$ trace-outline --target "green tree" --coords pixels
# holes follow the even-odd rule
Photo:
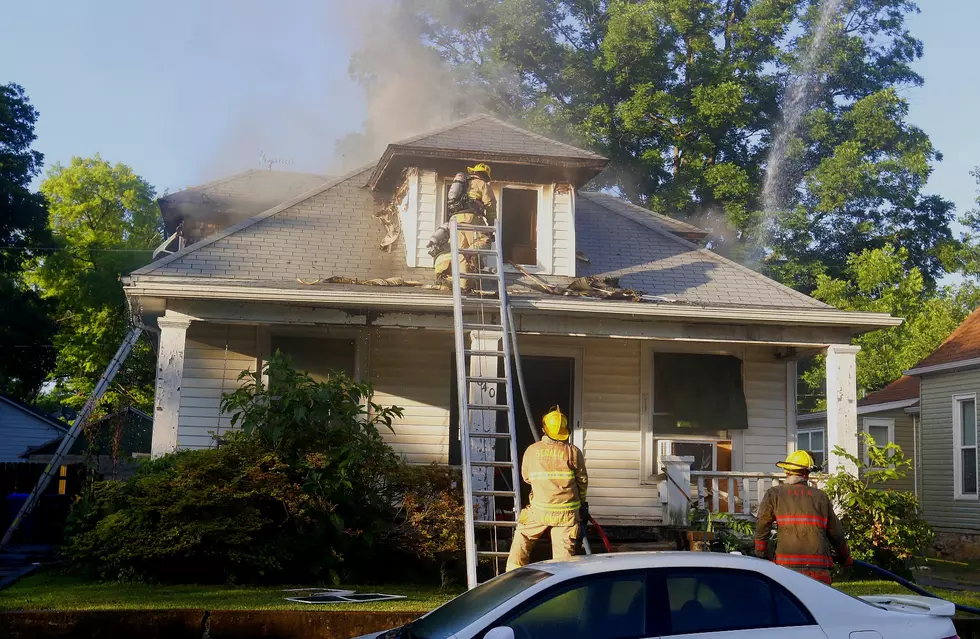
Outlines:
[[[909,260],[906,250],[887,245],[883,248],[866,250],[849,258],[843,279],[823,275],[819,276],[814,297],[842,310],[890,313],[905,320],[901,326],[870,332],[855,338],[854,343],[862,347],[857,357],[857,382],[859,388],[869,391],[878,390],[894,380],[939,346],[968,314],[975,296],[970,289],[945,288],[933,293],[927,289],[921,272],[916,268],[906,268]],[[802,375],[810,388],[819,388],[825,377],[821,358]]]
[[[822,3],[815,0],[517,0],[400,0],[387,16],[440,56],[453,81],[445,99],[456,101],[458,113],[479,107],[605,153],[613,164],[596,182],[658,212],[692,221],[712,231],[711,247],[740,260],[761,265],[771,274],[804,291],[811,292],[821,271],[839,277],[849,254],[890,243],[906,250],[910,266],[918,267],[928,288],[943,270],[933,248],[949,242],[950,203],[921,193],[932,161],[940,159],[924,132],[906,123],[907,104],[896,91],[923,83],[910,66],[922,55],[922,44],[907,31],[904,18],[918,9],[909,0],[844,0],[826,25],[821,20]],[[763,215],[763,185],[774,142],[781,129],[789,130],[785,162],[778,175],[777,212]],[[374,41],[351,61],[355,78],[376,83],[386,64],[384,56],[373,55]],[[782,125],[781,112],[788,101],[803,112],[799,128]],[[811,80],[799,94],[788,95],[800,76]],[[823,45],[815,55],[810,48],[819,32]]]
[[[38,113],[31,104],[23,88],[15,84],[0,85],[0,393],[28,400],[33,399],[54,363],[54,352],[50,343],[58,325],[53,320],[54,305],[25,284],[23,270],[51,240],[47,225],[48,214],[43,196],[30,190],[30,182],[40,171],[44,156],[30,147],[36,138],[34,131]]]
[[[93,158],[73,158],[69,166],[54,164],[40,188],[50,204],[51,225],[57,249],[44,258],[32,273],[32,281],[49,297],[57,300],[60,329],[55,337],[58,359],[54,374],[57,384],[55,392],[66,404],[79,406],[84,403],[129,329],[129,315],[120,280],[122,276],[150,261],[152,248],[161,241],[161,220],[153,188],[124,164],[112,165],[97,155]],[[119,372],[104,401],[107,406],[130,404],[147,410],[152,405],[154,357],[151,343],[144,337],[134,349]]]

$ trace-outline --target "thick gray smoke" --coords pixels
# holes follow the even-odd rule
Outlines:
[[[480,100],[475,96],[462,95],[451,74],[436,51],[420,42],[413,16],[400,12],[397,0],[329,0],[332,7],[331,16],[343,21],[350,49],[353,55],[350,65],[351,73],[364,88],[366,100],[365,120],[362,131],[352,134],[338,143],[336,161],[339,170],[352,168],[376,159],[388,144],[449,123],[461,115],[480,110]],[[450,18],[453,10],[453,0],[428,0],[425,9],[438,18]]]

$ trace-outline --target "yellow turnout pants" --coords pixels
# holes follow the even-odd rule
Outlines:
[[[506,567],[506,571],[510,571],[528,564],[531,551],[536,541],[550,531],[550,535],[554,559],[568,559],[575,555],[577,541],[580,536],[580,527],[578,523],[566,525],[551,526],[534,522],[520,523],[516,529],[514,540],[510,549]]]
[[[487,234],[470,231],[459,231],[457,240],[459,248],[463,249],[467,248],[486,249],[490,247],[490,240]],[[461,285],[463,289],[470,289],[477,288],[478,280],[463,278],[462,274],[473,272],[479,272],[480,268],[479,256],[474,255],[466,257],[460,256]],[[486,221],[483,217],[471,212],[463,212],[452,216],[458,223],[463,224],[486,225]]]

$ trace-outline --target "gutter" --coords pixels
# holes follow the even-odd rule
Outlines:
[[[881,313],[851,312],[799,309],[763,309],[645,304],[641,303],[538,298],[509,297],[513,309],[572,314],[618,316],[711,323],[728,322],[759,324],[841,327],[855,327],[871,330],[901,325],[903,320]],[[175,299],[189,299],[316,304],[401,310],[408,309],[452,312],[452,298],[447,295],[400,293],[389,288],[376,292],[314,289],[304,290],[175,282],[147,282],[131,277],[124,279],[124,290],[128,297],[148,296]]]
[[[902,373],[905,375],[914,376],[934,373],[958,371],[980,366],[980,358],[973,358],[929,366],[913,368]]]

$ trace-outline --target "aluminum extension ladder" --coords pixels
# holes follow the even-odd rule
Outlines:
[[[63,438],[56,452],[43,472],[34,488],[10,525],[0,543],[0,548],[4,547],[10,542],[21,523],[31,512],[57,472],[63,460],[84,429],[90,415],[109,387],[113,379],[142,333],[141,327],[133,327],[116,352],[86,403],[80,411],[70,428]]]
[[[515,529],[521,506],[512,374],[512,346],[510,341],[508,303],[503,257],[500,251],[501,225],[499,217],[495,226],[488,226],[450,222],[450,234],[459,425],[465,510],[465,534],[467,581],[469,589],[479,584],[477,571],[480,560],[490,560],[494,574],[499,574],[501,561],[505,561],[508,554],[504,548],[501,532]],[[459,231],[495,233],[495,248],[477,249],[459,247]],[[464,294],[461,278],[478,282],[477,294]],[[461,273],[461,259],[469,258],[480,267],[468,273]],[[507,415],[507,431],[498,430],[496,416],[502,412]],[[495,268],[493,273],[483,271],[483,258],[490,258]],[[514,516],[509,520],[499,518],[510,505]],[[496,490],[497,471],[501,472],[504,490]],[[484,288],[483,282],[496,281],[496,292]],[[498,458],[498,443],[508,442],[505,452]],[[502,360],[503,377],[499,375]],[[500,395],[501,384],[506,391]]]

